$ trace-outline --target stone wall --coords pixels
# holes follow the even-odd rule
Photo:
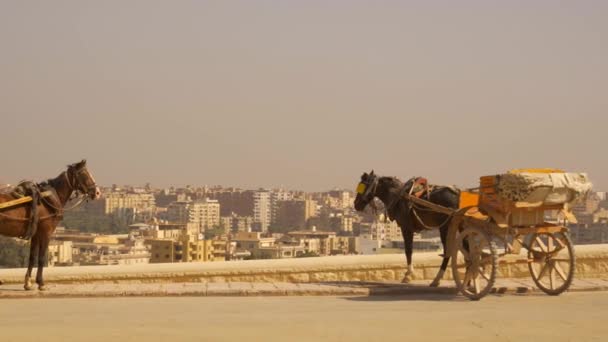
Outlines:
[[[239,261],[235,262],[180,263],[168,264],[149,264],[122,266],[102,266],[56,267],[45,269],[45,280],[47,284],[58,283],[147,283],[170,282],[228,282],[232,281],[245,282],[345,282],[366,281],[375,282],[398,281],[402,279],[405,269],[405,256],[400,254],[367,256],[340,256],[294,259]],[[608,244],[598,245],[576,246],[577,265],[575,277],[580,278],[608,278]],[[441,258],[435,253],[414,253],[415,279],[432,281],[437,272]],[[524,278],[530,277],[525,259],[517,256],[510,256],[502,259],[497,277]],[[25,269],[0,269],[0,279],[6,283],[23,283]],[[451,279],[448,271],[445,279]]]

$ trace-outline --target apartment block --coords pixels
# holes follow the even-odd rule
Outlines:
[[[199,233],[203,232],[207,229],[211,229],[220,226],[220,205],[218,200],[206,199],[197,201],[181,201],[170,204],[167,210],[167,217],[170,222],[177,223],[187,223],[194,230],[198,230]]]
[[[254,222],[254,230],[262,232],[267,232],[271,222],[272,215],[271,198],[271,192],[267,190],[259,190],[254,193],[254,210],[253,214]]]

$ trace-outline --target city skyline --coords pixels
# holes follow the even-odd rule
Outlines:
[[[459,2],[269,1],[167,3],[162,1],[102,2],[72,1],[37,2],[5,1],[0,4],[0,39],[3,43],[3,57],[0,61],[0,119],[4,141],[0,181],[14,183],[22,179],[43,180],[61,173],[65,165],[86,157],[99,184],[228,184],[244,188],[275,187],[320,191],[336,187],[353,189],[363,171],[403,178],[425,176],[431,183],[474,187],[481,175],[496,174],[517,168],[560,168],[573,172],[587,172],[598,190],[608,189],[608,164],[604,160],[608,122],[605,82],[608,77],[608,45],[600,43],[608,33],[607,3],[582,1],[566,4],[548,1],[491,3],[471,0]]]

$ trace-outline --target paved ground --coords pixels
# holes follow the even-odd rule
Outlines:
[[[359,295],[363,296],[386,295],[450,294],[454,294],[455,290],[451,281],[444,280],[444,287],[436,288],[428,287],[429,281],[418,281],[408,285],[395,283],[366,283],[362,282],[340,283],[308,283],[304,284],[284,283],[247,283],[243,282],[221,283],[195,283],[107,284],[49,284],[50,290],[45,292],[35,291],[24,291],[22,285],[13,284],[0,286],[0,299],[5,298],[104,297],[171,296],[260,296],[345,295]],[[528,279],[498,279],[495,288],[496,293],[533,293],[538,291],[532,281]],[[588,291],[608,291],[608,279],[576,279],[571,287],[571,292]]]
[[[608,311],[608,292],[571,292],[558,297],[535,295],[491,295],[479,302],[472,302],[457,296],[442,294],[429,295],[354,297],[177,297],[155,298],[74,298],[52,299],[48,298],[5,300],[0,301],[0,340],[8,342],[45,341],[312,341],[523,341],[605,341],[608,334],[606,315]]]

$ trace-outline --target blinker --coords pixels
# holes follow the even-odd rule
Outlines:
[[[363,183],[359,183],[357,187],[357,193],[362,195],[363,194],[364,194],[366,189],[366,185]]]

